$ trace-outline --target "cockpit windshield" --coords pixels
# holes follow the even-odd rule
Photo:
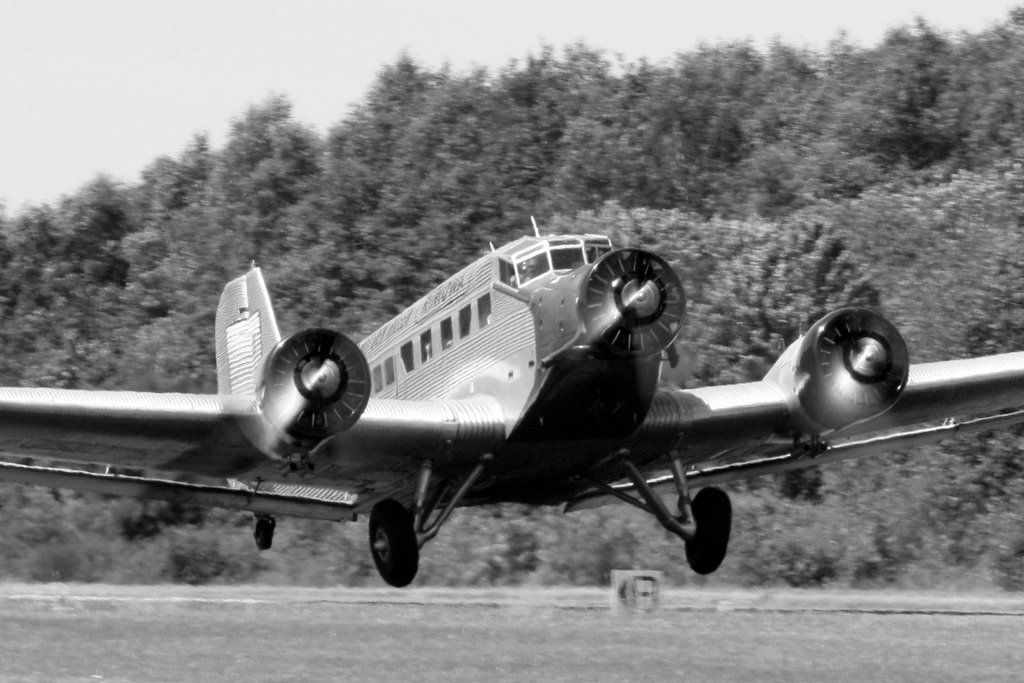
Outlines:
[[[535,240],[530,239],[527,244],[499,260],[499,281],[511,287],[519,287],[543,275],[553,272],[565,272],[593,262],[613,249],[608,238],[590,237],[558,237]]]
[[[610,252],[612,249],[611,245],[606,241],[600,241],[588,240],[584,246],[584,250],[587,264],[592,263],[606,253]]]
[[[554,270],[571,270],[586,263],[584,252],[581,243],[569,244],[554,242],[550,244],[551,259]]]

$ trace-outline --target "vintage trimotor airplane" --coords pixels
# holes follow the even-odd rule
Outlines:
[[[0,462],[0,480],[252,510],[257,547],[270,548],[277,514],[350,521],[369,512],[370,551],[382,578],[393,586],[407,586],[417,574],[420,551],[458,507],[509,501],[540,505],[564,504],[569,511],[620,500],[646,510],[684,542],[690,568],[703,575],[715,571],[725,558],[731,526],[730,498],[714,484],[941,440],[955,434],[1024,423],[1024,352],[910,366],[906,345],[895,327],[874,311],[848,307],[825,316],[787,349],[761,382],[689,389],[659,387],[662,364],[676,360],[673,345],[683,326],[686,300],[680,278],[661,257],[639,248],[614,249],[608,238],[594,235],[536,235],[494,249],[452,277],[358,344],[335,331],[315,327],[281,338],[265,284],[257,267],[226,285],[216,315],[217,396],[23,388],[0,388],[0,449],[8,455],[29,456],[32,462]],[[119,468],[121,473],[37,462],[38,458]],[[678,497],[674,511],[661,498],[666,492]],[[160,471],[187,475],[187,481],[152,473]]]

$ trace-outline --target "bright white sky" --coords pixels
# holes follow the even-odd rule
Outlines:
[[[656,63],[704,42],[752,39],[760,46],[777,37],[791,44],[822,48],[844,29],[850,40],[866,46],[878,43],[886,29],[910,23],[918,15],[941,30],[977,32],[1006,19],[1009,9],[1024,0],[863,0],[857,3],[822,0],[589,0],[517,0],[498,3],[479,0],[172,0],[0,0],[0,202],[11,216],[27,203],[54,202],[103,172],[125,182],[137,182],[141,170],[160,155],[177,156],[196,132],[208,132],[215,147],[223,142],[231,120],[271,93],[284,93],[293,102],[295,118],[323,132],[344,117],[350,106],[361,99],[380,68],[405,51],[429,69],[448,63],[458,72],[478,64],[496,69],[547,44],[559,49],[578,40],[633,61],[643,56]]]

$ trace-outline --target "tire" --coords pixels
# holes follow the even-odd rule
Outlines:
[[[727,493],[715,487],[708,487],[700,490],[694,498],[691,507],[696,527],[696,535],[692,540],[685,543],[686,558],[689,565],[694,572],[701,575],[711,574],[718,569],[726,555],[731,529],[732,507]]]
[[[266,550],[271,548],[273,540],[276,521],[271,517],[258,517],[255,522],[254,529],[254,539],[259,550]]]
[[[380,575],[390,586],[403,587],[412,582],[418,570],[419,549],[411,514],[396,500],[387,499],[376,504],[371,511],[369,526],[369,535],[371,554]]]

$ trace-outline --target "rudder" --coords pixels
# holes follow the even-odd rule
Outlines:
[[[260,269],[254,266],[246,274],[231,281],[225,286],[217,310],[215,326],[215,341],[218,383],[218,393],[254,396],[256,374],[262,360],[280,342],[280,335],[267,290]]]

